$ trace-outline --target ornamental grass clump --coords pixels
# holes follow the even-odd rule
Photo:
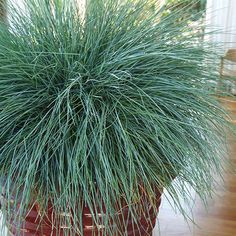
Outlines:
[[[117,229],[107,227],[117,208],[125,201],[135,223],[139,214],[133,203],[138,202],[144,191],[151,204],[155,206],[156,189],[166,188],[177,207],[181,209],[179,193],[187,197],[189,184],[203,199],[210,194],[214,179],[212,172],[217,171],[221,174],[225,140],[224,130],[228,125],[225,113],[207,81],[217,81],[217,55],[210,44],[202,41],[203,34],[201,30],[192,31],[185,21],[176,21],[182,13],[180,9],[167,16],[162,16],[163,8],[154,7],[155,1],[135,0],[87,0],[84,8],[75,0],[24,0],[25,6],[24,11],[12,6],[8,24],[2,24],[0,31],[0,173],[7,203],[3,208],[5,217],[14,218],[14,222],[21,222],[30,206],[37,201],[43,216],[50,202],[56,215],[61,212],[70,215],[70,220],[66,221],[69,236],[83,231],[81,213],[84,206],[89,207],[95,224],[99,225],[99,212],[106,206],[103,222],[109,236],[118,234]],[[63,225],[65,219],[58,216],[53,224]],[[19,212],[15,214],[9,206],[12,199],[19,199],[11,206]],[[176,176],[179,180],[173,186],[171,182]]]

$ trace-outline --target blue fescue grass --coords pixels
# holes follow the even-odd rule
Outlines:
[[[18,220],[22,218],[32,202],[40,202],[42,214],[51,200],[55,213],[72,211],[72,221],[58,217],[54,223],[61,225],[65,223],[69,226],[71,235],[83,230],[72,226],[71,222],[81,223],[81,210],[84,205],[89,206],[96,224],[100,224],[98,212],[94,209],[94,204],[102,209],[101,202],[107,206],[107,212],[104,221],[108,235],[120,235],[116,229],[109,229],[106,217],[115,218],[116,205],[122,205],[121,199],[125,199],[136,222],[138,214],[132,203],[140,199],[140,185],[144,189],[151,203],[155,206],[155,189],[169,186],[168,190],[176,205],[185,214],[180,204],[179,192],[188,197],[187,190],[189,183],[202,199],[210,194],[214,182],[213,171],[221,173],[223,168],[221,158],[225,152],[225,131],[228,125],[225,112],[209,87],[207,81],[217,81],[217,54],[211,44],[201,41],[203,35],[199,31],[193,32],[184,21],[176,21],[182,13],[181,9],[163,18],[162,9],[153,11],[154,2],[121,0],[101,0],[87,1],[85,15],[81,16],[79,6],[72,0],[25,0],[27,8],[23,13],[12,6],[11,24],[2,26],[0,32],[0,175],[5,177],[6,198],[9,203],[12,196],[19,196],[20,212],[16,217],[9,209],[5,209],[8,214]],[[170,183],[175,175],[181,180],[174,187]]]

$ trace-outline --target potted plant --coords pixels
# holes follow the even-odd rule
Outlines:
[[[8,26],[2,24],[0,32],[0,167],[2,202],[2,209],[7,226],[14,235],[149,235],[154,227],[163,188],[166,187],[177,207],[181,208],[178,192],[188,195],[187,186],[189,185],[204,199],[211,191],[211,187],[214,182],[212,171],[222,172],[222,165],[220,159],[224,151],[224,130],[228,125],[224,110],[209,87],[208,82],[217,79],[216,60],[217,56],[210,45],[202,41],[202,31],[192,31],[185,20],[176,21],[183,12],[177,9],[172,15],[162,16],[163,9],[156,9],[153,1],[134,0],[103,0],[87,1],[84,9],[75,0],[25,0],[25,11],[20,10],[11,6],[11,15]],[[174,185],[170,182],[176,177],[180,180]]]

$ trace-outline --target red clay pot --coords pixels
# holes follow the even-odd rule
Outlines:
[[[22,224],[19,235],[19,228],[18,230],[11,220],[8,219],[7,226],[11,234],[15,236],[64,236],[65,229],[62,228],[58,229],[53,228],[51,223],[53,218],[52,209],[50,206],[48,209],[47,217],[46,215],[41,221],[40,216],[39,205],[35,204],[28,213],[25,219],[25,222]],[[161,201],[161,193],[157,190],[156,201],[156,207],[155,209],[143,199],[141,201],[148,205],[149,212],[143,213],[140,217],[137,225],[135,226],[132,222],[132,218],[130,217],[128,207],[124,205],[121,210],[123,215],[127,223],[126,229],[124,229],[124,233],[120,234],[122,236],[126,235],[131,236],[150,236],[156,223],[157,211],[160,205]],[[100,229],[95,228],[91,216],[90,211],[88,207],[84,207],[83,212],[83,226],[84,236],[111,236],[106,234]],[[150,218],[147,220],[147,216]],[[79,234],[76,236],[80,236]]]

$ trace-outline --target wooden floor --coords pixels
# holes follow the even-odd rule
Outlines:
[[[216,189],[216,194],[213,199],[209,199],[208,204],[208,211],[206,211],[204,206],[196,196],[196,200],[195,204],[193,208],[193,216],[197,225],[197,226],[191,223],[187,224],[183,218],[180,213],[175,213],[166,199],[164,197],[158,218],[158,222],[159,222],[154,231],[154,236],[223,236],[236,236],[236,169],[234,174],[231,170],[227,170],[225,174],[225,182],[219,184]],[[236,165],[236,139],[229,136],[230,152],[229,157]],[[236,123],[236,102],[224,100],[225,105],[231,110],[232,114],[232,122]],[[192,192],[193,196],[196,193]]]

